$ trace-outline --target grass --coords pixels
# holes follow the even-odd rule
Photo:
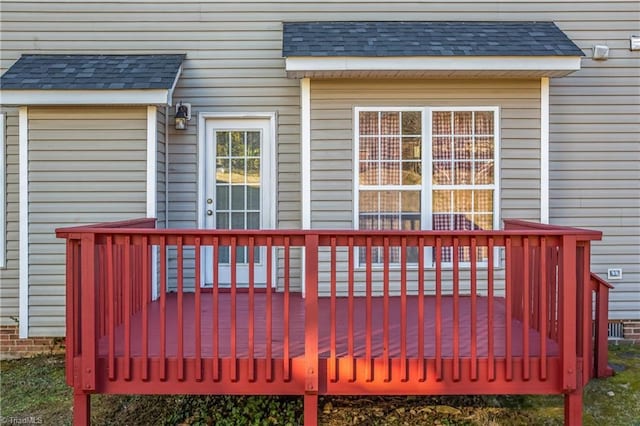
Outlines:
[[[330,425],[415,425],[419,424],[450,425],[561,425],[563,415],[563,400],[561,396],[461,396],[457,397],[362,397],[322,397],[320,403],[319,424]],[[241,425],[296,424],[302,413],[301,399],[289,397],[173,396],[127,396],[97,395],[92,398],[93,423],[97,425],[174,425],[178,424],[199,425]],[[72,391],[65,385],[63,356],[40,356],[35,358],[0,361],[0,423],[59,425],[72,424]],[[619,371],[614,377],[590,381],[584,392],[584,423],[588,426],[621,425],[640,426],[640,345],[610,345],[610,362]]]

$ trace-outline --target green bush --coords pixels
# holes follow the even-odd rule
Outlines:
[[[185,395],[176,398],[173,409],[164,420],[164,425],[187,424],[197,426],[214,425],[218,426],[247,425],[273,425],[294,426],[302,423],[302,399],[298,397],[252,396],[205,396]]]

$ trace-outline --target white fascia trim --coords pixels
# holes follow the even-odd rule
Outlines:
[[[541,176],[540,181],[540,221],[545,224],[549,223],[549,77],[542,77],[540,89],[540,120],[541,124],[540,129],[540,172]]]
[[[300,84],[301,123],[301,199],[302,221],[302,229],[311,229],[311,134],[311,110],[310,87],[310,78],[302,78]]]
[[[155,218],[157,215],[157,106],[147,106],[147,163],[146,186],[146,212],[147,218]]]
[[[5,115],[3,112],[0,116],[0,268],[6,268],[6,178],[5,180],[6,172],[6,163],[5,146],[6,142],[5,137]]]
[[[19,338],[28,338],[29,322],[29,280],[28,261],[29,254],[28,211],[28,108],[23,106],[19,108]]]
[[[476,56],[462,57],[458,56],[444,57],[440,56],[430,57],[426,56],[414,57],[291,57],[286,59],[286,72],[303,71],[420,71],[430,70],[437,71],[507,71],[530,71],[534,70],[555,71],[575,71],[580,69],[581,58],[577,56],[512,56],[508,57],[494,56]]]
[[[0,91],[0,97],[4,105],[161,105],[170,104],[171,100],[171,92],[167,89],[155,89],[151,90],[4,90]]]

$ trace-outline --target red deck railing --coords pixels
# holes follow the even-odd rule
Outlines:
[[[565,394],[565,418],[568,425],[581,422],[582,388],[591,377],[608,374],[606,341],[608,284],[589,273],[590,241],[601,238],[600,232],[506,220],[504,231],[298,231],[276,230],[247,231],[154,229],[155,220],[142,220],[60,229],[56,235],[67,239],[67,383],[75,388],[74,423],[88,423],[90,393],[304,394],[306,424],[315,424],[318,394]],[[218,271],[222,263],[229,267],[229,282],[223,284],[215,271],[210,287],[200,287],[203,267]],[[258,264],[266,267],[265,282],[261,287],[256,274]]]

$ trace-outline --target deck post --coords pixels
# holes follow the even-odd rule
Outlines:
[[[91,424],[90,417],[90,394],[86,393],[81,390],[75,389],[74,392],[73,415],[73,426],[87,426]]]
[[[563,236],[562,240],[561,261],[561,309],[561,346],[562,368],[563,379],[562,382],[562,388],[564,392],[570,392],[576,389],[578,379],[577,368],[577,303],[580,303],[577,294],[576,253],[576,238],[573,236]]]
[[[317,286],[318,268],[318,255],[319,235],[305,235],[305,378],[304,401],[304,424],[307,426],[317,426],[318,386],[318,290]]]
[[[582,378],[583,359],[580,359],[577,365],[579,370],[576,376],[577,380],[576,389],[565,394],[564,409],[564,424],[568,426],[582,426],[583,393]]]
[[[82,235],[81,258],[81,315],[79,323],[74,326],[81,329],[81,365],[82,371],[81,375],[82,389],[84,391],[96,390],[96,355],[97,357],[96,338],[97,331],[96,322],[96,296],[95,265],[95,235],[91,233],[87,233]]]

